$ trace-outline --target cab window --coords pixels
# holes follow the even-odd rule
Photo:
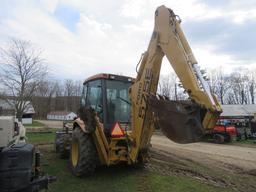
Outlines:
[[[102,91],[101,80],[95,80],[97,81],[92,81],[88,83],[84,86],[84,92],[83,95],[87,94],[86,95],[86,96],[87,97],[83,96],[85,101],[85,107],[90,107],[94,109],[97,113],[100,118],[100,120],[102,120],[103,110],[102,101],[103,99],[102,95]],[[86,89],[85,87],[86,86]]]
[[[120,122],[129,122],[130,120],[130,114],[131,108],[130,103],[129,92],[129,88],[132,84],[130,82],[126,82],[118,81],[108,80],[107,79],[106,84],[107,108],[108,112],[107,115],[107,119],[108,123],[113,123],[117,121]]]
[[[86,83],[83,87],[82,93],[81,100],[80,102],[82,107],[85,107],[86,105],[86,101],[87,89],[87,85]]]

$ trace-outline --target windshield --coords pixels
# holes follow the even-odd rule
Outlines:
[[[107,106],[107,111],[108,109],[107,115],[107,119],[108,123],[121,122],[130,122],[130,111],[131,109],[129,95],[129,87],[131,86],[131,82],[126,82],[110,80],[106,80]]]

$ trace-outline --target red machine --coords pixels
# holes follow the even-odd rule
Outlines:
[[[214,128],[212,133],[212,137],[215,143],[217,143],[221,144],[225,142],[231,142],[237,135],[236,127],[232,125],[219,125],[217,124]]]

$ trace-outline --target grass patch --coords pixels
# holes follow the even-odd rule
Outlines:
[[[216,187],[201,183],[198,181],[188,178],[184,177],[170,176],[163,176],[158,173],[154,172],[149,172],[144,169],[137,169],[133,168],[123,165],[119,165],[108,167],[102,167],[96,170],[95,174],[89,177],[79,178],[72,175],[68,167],[68,160],[59,159],[57,154],[54,153],[53,148],[48,151],[43,151],[43,155],[45,164],[43,167],[44,171],[51,175],[57,176],[57,182],[50,184],[50,191],[55,192],[61,191],[64,192],[81,192],[85,191],[96,192],[102,191],[107,192],[135,192],[139,191],[166,192],[215,192],[219,191],[226,192],[230,192],[231,190]]]
[[[60,192],[58,191],[67,192],[82,192],[86,191],[91,192],[97,192],[101,191],[106,192],[135,192],[139,191],[162,192],[191,192],[195,191],[202,192],[216,192],[220,191],[225,192],[230,192],[231,190],[223,188],[215,187],[187,177],[169,176],[164,176],[157,172],[150,172],[145,169],[141,169],[130,167],[126,165],[116,165],[108,167],[103,166],[97,169],[94,175],[88,176],[90,177],[79,178],[72,175],[69,169],[68,160],[59,159],[58,154],[55,153],[52,145],[47,147],[46,149],[44,145],[40,150],[42,154],[42,167],[43,171],[50,175],[53,175],[57,177],[57,181],[51,184],[49,188],[51,192]]]
[[[247,140],[243,139],[239,141],[234,141],[230,144],[241,146],[250,147],[256,147],[256,140],[248,139]]]
[[[28,142],[31,143],[35,144],[38,143],[54,142],[55,137],[55,133],[54,132],[48,133],[33,133],[27,132],[26,135],[27,139],[28,137]]]
[[[58,191],[67,192],[82,192],[86,191],[91,192],[97,192],[101,191],[108,192],[127,192],[136,191],[134,172],[134,170],[130,169],[125,166],[115,166],[108,168],[102,167],[98,169],[94,175],[87,177],[83,178],[79,178],[72,175],[69,169],[68,164],[68,160],[59,159],[58,155],[54,152],[52,148],[49,150],[40,150],[43,154],[44,159],[41,160],[44,164],[43,169],[47,174],[57,176],[57,182],[50,184],[50,192],[60,192]]]
[[[151,173],[151,181],[153,189],[153,191],[170,192],[195,192],[193,191],[200,192],[212,192],[219,191],[226,192],[230,192],[233,190],[221,188],[212,186],[205,184],[200,183],[200,182],[186,177],[168,176],[159,175],[155,173]]]
[[[40,121],[33,120],[32,124],[25,124],[23,125],[27,128],[31,128],[42,127],[46,126],[44,124],[39,122]]]

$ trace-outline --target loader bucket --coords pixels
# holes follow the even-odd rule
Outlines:
[[[197,142],[201,140],[204,134],[204,130],[201,121],[202,123],[202,111],[200,107],[196,104],[189,101],[172,101],[164,97],[158,96],[158,97],[150,95],[148,98],[149,105],[154,114],[157,125],[162,130],[163,134],[173,141],[179,143],[185,144],[186,143],[190,143]]]

